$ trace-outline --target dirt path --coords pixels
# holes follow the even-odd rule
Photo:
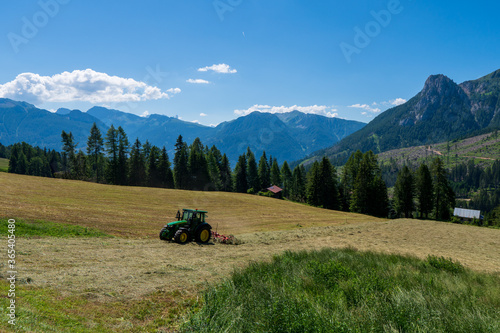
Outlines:
[[[495,161],[497,159],[493,158],[483,157],[471,156],[467,156],[463,155],[460,157],[464,157],[478,159],[487,160],[491,160]]]
[[[441,156],[443,155],[440,151],[429,149],[426,150],[429,151],[438,155]]]
[[[202,246],[192,243],[184,246],[151,239],[19,239],[17,243],[19,276],[22,282],[29,278],[34,285],[56,288],[64,293],[82,294],[91,299],[138,298],[159,289],[177,289],[187,293],[195,293],[206,284],[227,277],[235,267],[242,267],[252,261],[266,260],[286,250],[309,250],[327,247],[354,247],[360,250],[370,250],[389,253],[409,254],[424,258],[428,255],[450,257],[473,269],[500,274],[500,230],[428,221],[408,220],[394,220],[385,222],[349,224],[339,226],[304,228],[295,230],[255,233],[240,235],[245,244],[235,246],[215,244]]]

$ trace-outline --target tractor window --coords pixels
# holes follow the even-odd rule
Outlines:
[[[184,211],[183,213],[183,217],[182,219],[187,221],[188,220],[191,218],[192,214],[192,212],[188,211]]]

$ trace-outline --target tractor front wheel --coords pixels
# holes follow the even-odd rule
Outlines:
[[[189,241],[190,240],[189,233],[188,231],[184,229],[181,229],[177,231],[174,236],[174,240],[178,243],[183,244]]]
[[[206,225],[201,227],[196,231],[195,238],[196,242],[203,243],[207,243],[210,239],[211,235],[211,231],[209,226]]]
[[[164,226],[161,230],[159,236],[161,240],[166,240],[168,239],[164,237],[163,234],[167,229],[167,226]]]

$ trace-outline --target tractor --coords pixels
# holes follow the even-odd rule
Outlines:
[[[212,227],[204,221],[208,211],[204,211],[196,209],[183,209],[182,214],[178,210],[176,217],[178,221],[170,222],[161,229],[159,236],[161,240],[173,240],[178,243],[183,244],[194,239],[197,243],[206,243],[210,240]]]

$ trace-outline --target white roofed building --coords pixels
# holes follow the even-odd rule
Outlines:
[[[479,210],[475,210],[459,208],[455,208],[454,211],[454,216],[459,218],[463,221],[473,221],[474,219],[478,220],[482,220],[483,218],[480,211]]]

